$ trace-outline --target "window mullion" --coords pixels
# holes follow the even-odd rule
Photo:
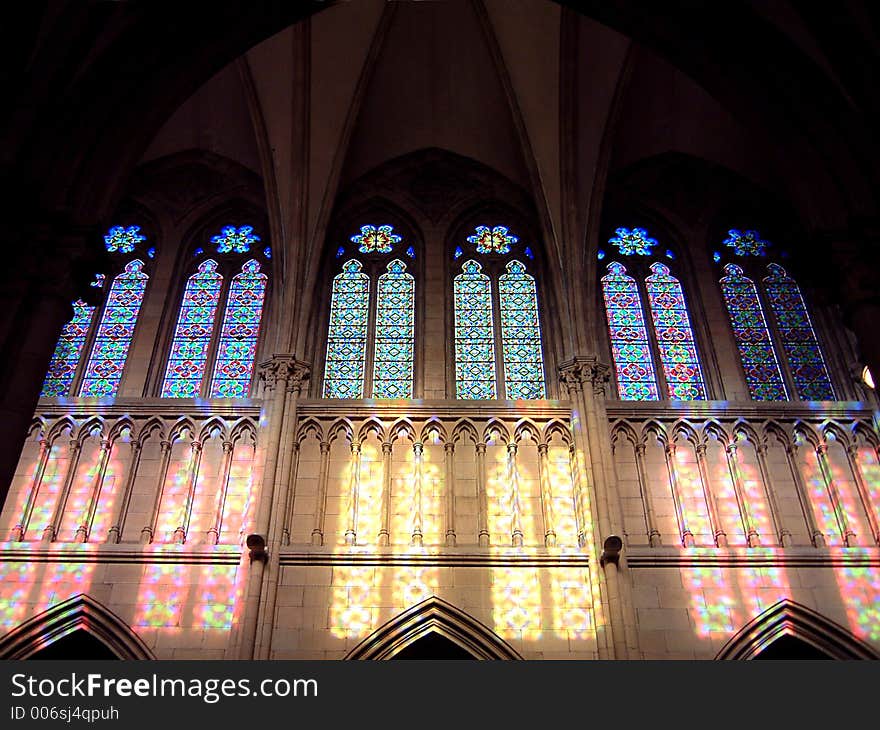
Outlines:
[[[378,290],[380,273],[377,273],[379,267],[372,266],[370,272],[370,281],[368,303],[368,320],[364,353],[364,367],[361,398],[372,397],[373,383],[373,370],[375,363],[375,351],[377,344],[376,335],[377,311],[379,303]]]
[[[670,400],[668,384],[666,378],[660,347],[655,328],[654,315],[644,276],[640,273],[636,280],[639,293],[639,303],[642,310],[642,315],[645,322],[645,328],[654,367],[654,372],[659,400]]]
[[[490,277],[490,289],[492,306],[495,361],[496,399],[507,399],[506,376],[503,348],[503,338],[500,302],[500,276],[497,268],[493,267]]]
[[[211,337],[209,343],[208,351],[206,355],[205,368],[200,389],[201,396],[207,398],[211,392],[219,345],[222,335],[223,324],[226,316],[226,310],[235,274],[223,276],[223,283],[214,318]]]
[[[781,332],[778,326],[776,312],[769,301],[765,290],[764,277],[760,271],[756,270],[752,276],[760,305],[764,314],[776,358],[781,370],[787,397],[791,400],[801,400],[785,349]]]

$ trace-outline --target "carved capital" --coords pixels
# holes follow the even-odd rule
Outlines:
[[[280,384],[292,392],[300,392],[303,382],[308,379],[310,372],[310,365],[303,361],[298,360],[291,354],[276,354],[271,358],[258,365],[258,375],[268,388],[273,389]]]
[[[585,389],[589,384],[595,395],[604,396],[606,392],[606,385],[610,381],[611,371],[610,366],[602,362],[595,356],[577,356],[562,363],[559,368],[560,382],[572,391]]]

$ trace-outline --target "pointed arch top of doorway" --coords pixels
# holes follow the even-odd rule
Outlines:
[[[156,658],[147,646],[120,617],[86,594],[78,594],[38,614],[0,638],[0,659],[27,659],[45,647],[77,630],[83,630],[104,643],[120,660],[147,660]]]
[[[867,660],[880,658],[877,651],[841,626],[809,608],[788,599],[782,599],[754,618],[727,642],[715,659],[722,660],[754,659],[775,641],[785,635],[793,636],[832,658],[843,660]]]
[[[350,651],[346,659],[376,660],[391,659],[402,650],[432,632],[441,635],[466,651],[476,659],[522,659],[521,655],[490,629],[458,608],[438,597],[432,596],[419,603],[387,622]]]

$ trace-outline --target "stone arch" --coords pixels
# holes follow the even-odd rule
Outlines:
[[[775,641],[784,636],[792,636],[834,659],[847,660],[863,660],[880,658],[874,649],[841,626],[811,609],[788,599],[782,599],[751,620],[725,644],[715,658],[721,660],[754,659]]]
[[[436,596],[432,596],[415,605],[386,623],[352,649],[345,658],[349,659],[372,660],[392,659],[402,650],[433,631],[478,659],[523,659],[514,649],[486,626],[453,605]]]
[[[78,594],[38,614],[0,638],[0,659],[27,659],[50,644],[78,630],[82,630],[99,640],[121,660],[146,660],[156,658],[140,637],[118,616],[86,594]]]

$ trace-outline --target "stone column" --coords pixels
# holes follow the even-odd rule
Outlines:
[[[295,469],[298,446],[296,439],[297,425],[297,404],[304,382],[308,378],[309,368],[306,363],[296,360],[288,360],[286,378],[280,379],[276,388],[280,388],[282,380],[285,385],[285,405],[277,448],[281,456],[276,462],[277,466],[272,481],[263,481],[271,486],[271,505],[268,518],[268,538],[266,548],[268,552],[268,561],[264,563],[261,591],[263,597],[258,616],[258,627],[254,659],[265,660],[270,658],[279,580],[281,571],[280,564],[280,555],[289,505],[293,504],[295,496]]]
[[[542,517],[544,528],[544,541],[546,547],[556,547],[555,519],[553,505],[552,485],[550,479],[550,473],[548,452],[549,446],[545,441],[538,445],[539,460],[538,462],[539,480],[541,491],[541,499]]]
[[[829,496],[844,543],[848,547],[853,547],[857,545],[857,538],[854,531],[850,527],[844,507],[840,498],[839,492],[834,481],[832,471],[827,459],[827,443],[818,443],[815,448],[820,468]]]
[[[446,442],[444,445],[445,459],[445,478],[446,500],[446,547],[454,547],[456,544],[455,519],[455,479],[454,456],[455,446],[453,442]]]
[[[716,496],[713,490],[706,459],[707,449],[707,443],[698,443],[695,449],[698,467],[712,530],[716,546],[724,548],[728,546],[728,540],[720,519]]]
[[[802,474],[797,463],[797,453],[798,445],[789,442],[784,445],[790,471],[795,485],[803,516],[810,535],[812,544],[816,547],[824,547],[826,543],[825,537],[815,521],[807,488]]]
[[[747,542],[747,546],[751,547],[760,546],[760,538],[750,511],[748,502],[745,498],[737,456],[737,446],[735,442],[731,442],[725,448],[729,470]]]
[[[656,526],[656,519],[645,462],[646,443],[639,443],[634,446],[634,450],[641,497],[645,514],[645,521],[650,547],[662,546],[662,537]]]
[[[523,535],[521,525],[521,515],[518,474],[516,461],[517,445],[515,441],[511,441],[507,446],[507,463],[508,479],[511,491],[511,544],[515,547],[519,547],[523,545]]]
[[[51,521],[43,530],[42,541],[47,543],[54,541],[57,536],[61,520],[62,520],[74,478],[75,478],[81,451],[81,443],[76,439],[72,439],[69,443],[70,457],[67,472],[60,495],[55,507]]]
[[[156,527],[170,461],[172,443],[166,440],[160,441],[161,456],[159,474],[155,497],[148,524],[143,527],[141,531],[141,543],[146,544],[152,543]]]
[[[113,522],[108,531],[106,542],[113,544],[119,543],[122,536],[135,480],[141,457],[142,445],[138,440],[134,440],[129,444],[132,452],[129,471],[126,478],[122,496]]]
[[[111,441],[107,439],[102,439],[98,468],[95,474],[88,504],[82,516],[81,522],[77,529],[75,536],[75,542],[83,543],[88,541],[93,521],[97,508],[109,458],[112,445]]]
[[[390,543],[390,515],[391,499],[392,477],[392,443],[385,440],[382,444],[383,464],[382,479],[381,521],[380,528],[377,538],[379,546],[388,546]]]
[[[264,383],[264,420],[267,424],[265,441],[266,457],[259,493],[253,534],[259,535],[268,546],[268,535],[275,491],[274,486],[278,476],[280,443],[287,399],[287,383],[291,376],[295,359],[290,355],[277,355],[260,364],[257,372]],[[247,579],[239,655],[239,659],[256,659],[257,633],[264,574],[266,566],[266,551],[256,559],[251,559]]]
[[[679,538],[683,547],[692,547],[695,543],[693,534],[688,525],[686,519],[681,502],[680,491],[678,485],[678,475],[675,461],[676,447],[675,442],[670,442],[666,444],[664,451],[669,481],[677,523],[679,528]]]
[[[866,514],[872,534],[872,539],[875,544],[880,544],[880,528],[871,498],[870,491],[865,481],[858,463],[858,451],[857,444],[851,443],[846,446],[847,457],[850,470],[857,488],[862,506]]]
[[[186,542],[197,483],[201,457],[202,443],[195,439],[191,443],[191,450],[186,498],[182,509],[179,515],[178,525],[173,535],[175,544],[183,544]]]
[[[486,490],[486,476],[485,463],[486,443],[482,442],[476,443],[476,480],[478,503],[478,544],[482,547],[487,547],[490,543],[490,536],[488,528],[488,500]]]
[[[598,583],[599,595],[594,607],[600,659],[621,659],[627,656],[624,625],[620,599],[617,563],[599,563],[603,542],[612,532],[601,453],[593,453],[598,441],[590,436],[591,431],[602,427],[607,437],[608,429],[607,418],[601,427],[598,421],[594,401],[596,389],[604,394],[604,382],[608,376],[608,368],[594,358],[579,357],[560,364],[560,379],[571,400],[572,412],[571,420],[573,437],[575,478],[580,493],[576,498],[582,505],[582,545],[588,557],[591,581]]]
[[[423,444],[417,441],[413,443],[414,458],[413,463],[414,472],[413,485],[413,527],[411,539],[411,544],[417,547],[421,547],[423,543],[423,539],[422,488],[422,470]]]
[[[217,506],[213,523],[207,532],[208,544],[215,544],[219,543],[222,526],[223,515],[225,508],[231,471],[231,467],[234,454],[234,444],[229,441],[224,441],[222,445],[223,453],[223,460]]]
[[[13,529],[10,538],[11,541],[23,541],[24,537],[29,524],[36,498],[40,488],[51,449],[51,448],[45,437],[40,440],[40,451],[37,464],[20,521]]]
[[[312,544],[318,546],[323,545],[325,516],[326,512],[327,488],[328,482],[330,443],[323,440],[320,444],[320,450],[321,458],[319,467],[318,490],[316,509],[315,526],[312,531]]]

